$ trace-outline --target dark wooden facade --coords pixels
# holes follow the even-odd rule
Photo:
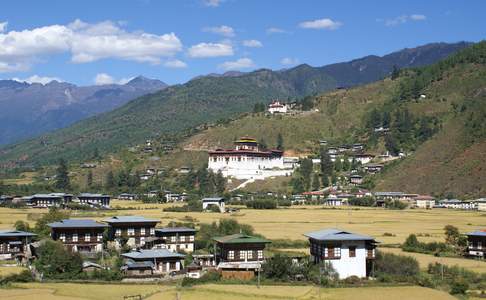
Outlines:
[[[51,229],[51,239],[61,241],[69,251],[84,253],[86,254],[99,252],[103,250],[103,238],[105,230],[108,226],[104,224],[98,223],[92,220],[65,220],[49,224],[48,225]]]
[[[157,220],[146,219],[142,217],[120,216],[122,217],[115,217],[108,219],[104,220],[104,222],[108,223],[110,227],[109,226],[108,236],[110,240],[117,240],[119,241],[123,239],[127,241],[129,245],[135,247],[139,247],[144,246],[147,241],[151,238],[155,237],[155,227],[159,221]]]
[[[14,258],[18,256],[24,256],[26,252],[27,248],[29,244],[36,235],[32,233],[28,232],[13,230],[5,230],[0,232],[0,259],[10,259]]]

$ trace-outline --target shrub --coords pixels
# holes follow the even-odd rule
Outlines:
[[[469,286],[468,282],[463,279],[456,281],[451,284],[451,288],[450,293],[454,295],[458,295],[459,294],[464,295],[469,288]]]
[[[247,201],[246,205],[248,208],[259,209],[276,209],[277,207],[277,203],[275,200],[267,199],[255,199],[257,200],[253,200]]]
[[[384,253],[377,251],[375,263],[375,269],[377,273],[382,273],[387,274],[393,276],[400,277],[403,279],[410,279],[406,277],[416,276],[420,271],[418,262],[415,258],[408,256],[398,255],[390,253]]]
[[[0,285],[9,284],[7,283],[16,282],[29,282],[33,281],[33,277],[31,272],[29,270],[25,270],[18,274],[12,274],[7,276],[0,279]]]

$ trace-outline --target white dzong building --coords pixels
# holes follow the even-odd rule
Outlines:
[[[288,109],[288,105],[277,100],[268,105],[268,112],[272,114],[277,113],[287,113]]]
[[[217,149],[213,151],[209,151],[208,169],[217,172],[221,171],[224,177],[233,177],[237,179],[262,179],[273,176],[288,176],[293,172],[293,168],[287,167],[287,164],[284,164],[283,151],[279,150],[262,150],[255,139],[247,137],[243,137],[235,142],[235,149]]]

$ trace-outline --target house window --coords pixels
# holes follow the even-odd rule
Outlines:
[[[150,228],[150,235],[154,235],[155,233],[155,228]]]
[[[341,249],[340,247],[336,247],[335,249],[334,247],[334,257],[339,258],[341,257]]]
[[[185,236],[180,236],[180,240],[181,242],[185,242]]]
[[[117,237],[121,236],[121,229],[117,228],[119,229],[116,229],[115,234]]]
[[[171,236],[171,240],[170,238],[171,242],[176,242],[176,236]]]
[[[233,250],[229,250],[231,251],[228,251],[228,259],[230,260],[234,260],[235,256],[235,252]]]
[[[192,243],[194,240],[194,236],[191,235],[189,239]]]
[[[257,255],[259,260],[263,259],[263,250],[258,250]]]
[[[103,234],[102,233],[98,233],[97,236],[97,240],[98,242],[102,241],[103,238]]]
[[[77,234],[73,234],[72,237],[72,241],[74,242],[78,242],[78,235]]]
[[[128,236],[132,236],[136,233],[135,232],[134,228],[128,228]]]
[[[60,235],[60,239],[62,242],[66,242],[66,237],[64,233],[63,233],[61,234]]]
[[[247,259],[253,259],[253,251],[249,250],[251,251],[247,251]]]
[[[91,233],[86,233],[84,238],[85,242],[90,242],[91,237],[90,234]]]
[[[349,257],[356,257],[356,246],[349,246]]]
[[[140,228],[140,235],[145,235],[145,228]]]

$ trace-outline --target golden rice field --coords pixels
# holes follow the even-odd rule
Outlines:
[[[23,270],[27,270],[28,269],[23,267],[17,266],[0,266],[0,277],[2,276],[6,276],[14,274],[18,274],[22,272]]]
[[[304,300],[319,299],[319,289],[314,286],[265,286],[259,287],[247,285],[221,285],[211,284],[179,289],[172,286],[158,285],[110,284],[73,284],[55,283],[47,284],[29,283],[27,284],[18,284],[14,289],[0,289],[0,298],[11,300],[51,300],[113,300],[123,299],[123,296],[140,294],[150,300],[167,300],[171,299],[196,300],[204,299],[217,300],[229,299],[238,300],[261,299],[300,299]],[[324,288],[320,289],[321,299],[336,300],[341,299],[378,300],[398,297],[402,300],[422,299],[437,300],[451,300],[455,298],[441,291],[421,287],[409,286],[400,287],[377,287],[355,288],[336,288],[330,289]]]
[[[171,221],[185,221],[186,217],[194,218],[198,223],[209,223],[224,218],[232,218],[241,223],[250,224],[254,227],[255,231],[271,239],[304,239],[303,233],[324,228],[336,227],[364,234],[373,235],[381,244],[402,243],[410,233],[416,233],[420,241],[438,241],[443,240],[443,227],[448,224],[456,225],[462,233],[481,228],[486,228],[486,216],[485,212],[462,211],[443,209],[426,210],[410,209],[400,211],[379,209],[361,208],[325,209],[319,206],[298,206],[286,209],[266,210],[255,210],[243,208],[239,212],[231,214],[223,214],[204,212],[163,212],[163,208],[175,204],[146,204],[135,201],[121,201],[113,200],[113,206],[131,207],[135,209],[113,211],[98,213],[90,212],[86,213],[78,212],[72,217],[78,218],[87,217],[100,220],[113,215],[139,215],[161,220],[160,226],[164,226]],[[47,211],[43,209],[16,209],[0,208],[0,229],[11,228],[16,220],[28,221],[33,225],[35,217]],[[384,236],[385,232],[393,236]]]

